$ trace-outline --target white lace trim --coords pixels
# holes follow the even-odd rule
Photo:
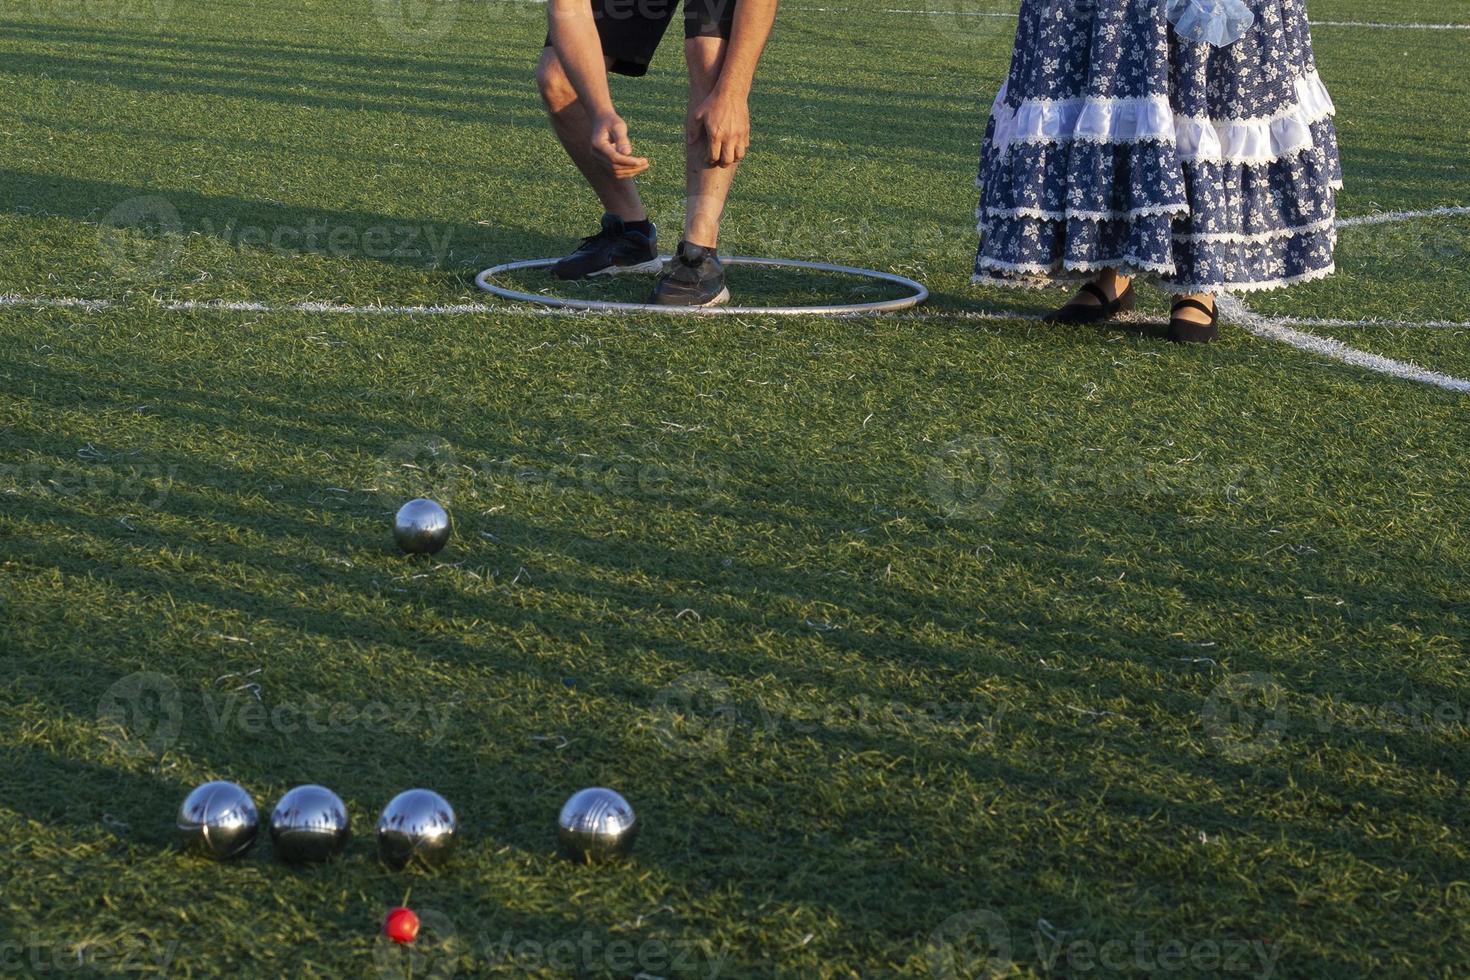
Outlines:
[[[1123,98],[1027,99],[1014,109],[1006,105],[1007,87],[1003,85],[992,107],[993,130],[992,145],[1003,154],[1015,143],[1062,143],[1076,141],[1108,143],[1133,143],[1155,141],[1173,144],[1180,160],[1250,164],[1272,163],[1315,145],[1310,126],[1334,115],[1335,107],[1316,69],[1295,79],[1296,103],[1270,116],[1219,119],[1175,114],[1166,96]]]
[[[1167,275],[1153,276],[1160,284],[1177,293],[1206,293],[1211,294],[1267,291],[1325,278],[1336,273],[1335,265],[1330,262],[1327,266],[1290,277],[1249,282],[1200,284],[1194,283],[1181,283],[1168,279]],[[1091,278],[1087,273],[1098,270],[1088,269],[1046,271],[1040,264],[1026,267],[1037,271],[1023,272],[1014,278],[976,273],[971,280],[973,284],[1016,288],[1039,289]]]
[[[1173,234],[1172,239],[1177,242],[1206,243],[1229,243],[1233,244],[1264,243],[1299,235],[1318,233],[1325,231],[1332,232],[1335,239],[1336,217],[1329,217],[1306,225],[1272,230],[1256,233],[1223,232],[1213,233]]]
[[[978,267],[1023,276],[1054,276],[1058,273],[1073,273],[1096,272],[1111,268],[1131,268],[1163,275],[1173,274],[1177,267],[1172,263],[1153,263],[1136,256],[1125,256],[1117,258],[1080,262],[1063,260],[1047,265],[1036,263],[1010,263],[985,257],[978,258]]]
[[[1198,293],[1202,292],[1219,293],[1236,293],[1266,291],[1317,280],[1329,277],[1336,272],[1335,263],[1329,263],[1327,266],[1290,277],[1249,282],[1237,282],[1221,284],[1196,284],[1165,281],[1166,285],[1180,293]]]
[[[1181,204],[1150,205],[1130,210],[1116,210],[1098,211],[1070,208],[1058,211],[1025,206],[1000,209],[981,209],[977,214],[982,230],[986,219],[1026,218],[1039,220],[1060,221],[1075,219],[1093,221],[1118,220],[1157,216],[1184,217],[1190,213],[1189,205]]]

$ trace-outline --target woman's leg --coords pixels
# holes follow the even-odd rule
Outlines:
[[[1207,293],[1176,294],[1173,298],[1168,338],[1177,343],[1209,343],[1218,339],[1218,308],[1213,294]]]
[[[1129,277],[1119,274],[1117,270],[1109,268],[1102,271],[1097,277],[1092,280],[1093,285],[1099,287],[1111,300],[1115,300],[1126,291],[1131,281]],[[1098,299],[1091,291],[1081,291],[1073,301],[1082,305],[1101,305]]]
[[[1190,300],[1213,311],[1215,307],[1215,297],[1209,293],[1196,293],[1194,294],[1177,294],[1173,296],[1174,309],[1171,315],[1171,319],[1182,319],[1197,323],[1206,324],[1211,322],[1212,315],[1192,306],[1182,305],[1184,301]]]
[[[1133,308],[1133,297],[1130,278],[1119,273],[1116,269],[1109,268],[1103,270],[1077,293],[1075,298],[1043,318],[1044,322],[1056,324],[1081,325],[1101,323],[1111,319],[1119,313],[1129,311]]]

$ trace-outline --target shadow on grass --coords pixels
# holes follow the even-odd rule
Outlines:
[[[1077,857],[1054,843],[1077,825],[1104,826],[1184,864],[1195,832],[1239,833],[1383,865],[1402,858],[1403,841],[1378,839],[1356,814],[1405,808],[1396,789],[1298,764],[1302,755],[1358,747],[1351,733],[1305,734],[1290,758],[1242,763],[1204,750],[1196,722],[1216,675],[1174,667],[1179,650],[1151,624],[1060,611],[1045,588],[997,610],[979,590],[968,605],[875,577],[833,577],[820,561],[719,559],[657,532],[625,539],[585,525],[589,494],[570,491],[566,519],[497,515],[492,560],[508,570],[540,554],[564,560],[515,590],[449,573],[410,584],[390,580],[382,501],[352,497],[332,512],[310,501],[323,490],[284,464],[249,467],[212,443],[193,458],[180,448],[177,482],[130,530],[73,496],[0,497],[0,546],[11,569],[49,578],[72,617],[45,626],[36,601],[5,625],[36,638],[10,648],[30,707],[82,727],[124,663],[173,675],[194,699],[248,656],[273,698],[311,692],[344,702],[449,691],[465,697],[443,742],[408,723],[317,736],[218,725],[196,707],[178,743],[193,764],[271,795],[292,781],[323,780],[369,811],[421,772],[461,807],[477,860],[523,860],[551,875],[549,819],[570,788],[604,781],[626,786],[648,822],[638,864],[695,905],[734,893],[750,904],[812,909],[854,935],[923,936],[935,907],[1003,906],[988,872],[1028,859],[1029,906],[1088,914],[1076,893]],[[863,506],[848,484],[876,485],[914,532],[915,561],[943,562],[983,545],[1000,568],[1027,568],[1051,583],[1114,579],[1110,556],[1079,539],[1165,549],[1149,584],[1216,612],[1220,623],[1339,636],[1379,615],[1412,609],[1425,632],[1451,632],[1458,609],[1449,599],[1364,581],[1338,566],[1261,568],[1254,532],[1223,517],[1197,532],[1217,536],[1210,566],[1189,561],[1186,500],[1121,500],[1086,510],[1029,487],[1014,487],[1013,520],[954,525],[923,508],[908,473],[841,471],[824,476],[750,449],[730,455],[727,487],[707,501],[631,501],[661,528],[717,519],[779,556],[784,543],[848,529]],[[11,426],[9,448],[65,461],[86,447],[63,420],[88,410],[102,418],[146,401],[168,431],[234,432],[292,458],[361,453],[363,437],[408,408],[322,407],[359,404],[354,373],[293,384],[290,397],[267,397],[269,377],[244,387],[202,365],[194,387],[154,376],[148,365],[108,366],[105,382],[43,359],[24,368],[36,426]],[[16,813],[82,828],[109,814],[131,821],[151,848],[185,788],[180,779],[26,746],[13,773],[40,790],[14,795]],[[441,419],[442,438],[467,452],[552,468],[573,458],[568,446],[607,443],[604,421],[523,414],[515,443],[464,423],[464,404],[443,393],[417,391],[411,417]],[[646,725],[668,713],[663,671],[714,673],[734,683],[735,745],[695,754],[670,753]],[[993,683],[1008,710],[996,735],[832,716],[862,698],[911,705],[915,697],[974,698],[977,684]],[[1387,732],[1381,749],[1404,769],[1466,777],[1451,740]],[[226,656],[180,634],[180,623],[253,622],[274,644]],[[460,920],[558,936],[570,919],[478,911]],[[757,693],[761,682],[832,705],[832,713],[795,721]],[[753,639],[733,645],[670,626],[685,604]],[[1336,690],[1383,691],[1383,678],[1368,664],[1334,667]],[[792,610],[819,605],[855,628],[808,632]],[[1292,792],[1304,800],[1297,815],[1252,811],[1250,796]],[[1228,892],[1239,869],[1189,868],[1193,887]],[[994,812],[1023,823],[1004,839],[1030,853],[991,853]],[[1406,675],[1398,685],[1464,704],[1455,685]],[[40,681],[60,648],[79,680],[63,688]],[[1135,873],[1095,840],[1088,872]],[[1342,597],[1349,612],[1302,611],[1305,590]],[[1077,669],[1054,671],[1036,660],[1050,645],[1074,652]],[[327,880],[373,872],[364,843]],[[66,585],[106,598],[97,609],[64,598]],[[575,738],[570,752],[537,747],[545,736]],[[1126,701],[1134,717],[1110,720],[1103,713]],[[1151,507],[1146,533],[1130,521],[1141,506]],[[1279,896],[1264,901],[1273,915],[1294,906]],[[476,882],[443,883],[468,900]],[[255,496],[262,484],[280,488],[271,502]],[[606,937],[615,922],[587,927]]]
[[[285,255],[320,255],[381,262],[391,266],[437,270],[448,247],[495,259],[528,253],[554,255],[567,248],[568,240],[544,236],[510,224],[439,222],[387,214],[282,205],[260,200],[208,195],[182,189],[153,188],[0,168],[0,210],[28,217],[63,217],[140,235],[152,245],[100,242],[99,260],[110,263],[128,286],[162,285],[184,236],[202,234],[237,247]],[[480,264],[478,260],[462,268],[442,273],[466,284]]]

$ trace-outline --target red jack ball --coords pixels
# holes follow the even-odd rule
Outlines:
[[[411,910],[405,907],[394,908],[389,912],[384,922],[383,929],[384,934],[398,944],[408,944],[414,942],[420,929],[420,921],[417,915]]]

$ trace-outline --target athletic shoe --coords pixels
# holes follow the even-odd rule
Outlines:
[[[656,245],[656,229],[652,237],[628,228],[620,217],[606,213],[602,219],[602,231],[583,239],[582,244],[571,254],[552,267],[552,274],[563,281],[624,274],[651,274],[660,272],[662,268]]]
[[[700,307],[718,306],[728,303],[731,297],[725,281],[724,270],[714,249],[704,248],[685,241],[680,243],[677,253],[664,267],[664,272],[655,289],[649,302],[654,305]]]

